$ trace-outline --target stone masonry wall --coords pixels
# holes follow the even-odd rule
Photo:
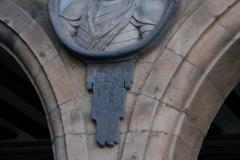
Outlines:
[[[240,79],[240,55],[237,51],[240,47],[239,39],[240,23],[240,0],[180,0],[180,7],[176,17],[172,20],[173,24],[169,31],[161,42],[146,54],[138,59],[135,71],[133,88],[128,92],[125,110],[125,118],[121,123],[120,129],[121,133],[121,142],[116,148],[99,148],[95,141],[95,126],[90,119],[91,97],[85,86],[86,68],[85,64],[79,59],[70,55],[68,51],[58,40],[49,21],[47,6],[48,0],[0,0],[0,21],[4,23],[17,32],[24,42],[28,45],[39,64],[38,69],[35,65],[29,70],[36,70],[34,77],[40,81],[37,85],[42,88],[41,83],[46,83],[38,77],[45,74],[55,97],[55,101],[43,95],[44,101],[50,101],[58,106],[47,105],[46,114],[48,119],[53,141],[55,156],[56,160],[192,160],[196,159],[203,139],[220,105],[231,90]],[[34,61],[27,58],[25,63],[29,64]]]

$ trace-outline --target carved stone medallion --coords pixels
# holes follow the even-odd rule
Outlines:
[[[177,4],[177,0],[49,0],[49,10],[52,23],[55,30],[59,38],[67,47],[71,49],[73,54],[84,58],[88,66],[87,73],[87,88],[93,93],[92,106],[92,119],[96,121],[97,127],[97,136],[96,134],[97,143],[101,146],[113,146],[117,143],[119,138],[118,127],[119,119],[124,117],[125,90],[130,88],[131,86],[135,60],[136,55],[151,42],[157,37],[162,36],[166,31],[169,25],[169,21],[175,12]]]

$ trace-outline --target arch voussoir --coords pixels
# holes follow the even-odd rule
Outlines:
[[[175,75],[181,74],[182,78],[175,80],[177,76],[174,77],[170,86],[165,93],[171,92],[176,94],[174,101],[178,101],[179,96],[182,103],[172,103],[168,94],[166,94],[164,98],[168,104],[169,103],[176,107],[181,106],[182,111],[185,115],[184,118],[179,118],[175,132],[176,136],[186,144],[177,143],[177,139],[173,142],[170,148],[172,151],[169,155],[170,159],[177,159],[178,155],[186,154],[191,155],[191,148],[195,147],[195,153],[193,157],[189,157],[186,159],[197,159],[197,158],[203,139],[207,132],[214,118],[226,97],[234,87],[240,80],[240,64],[239,51],[240,42],[238,38],[240,21],[238,17],[240,13],[239,9],[240,3],[236,1],[236,3],[228,1],[234,6],[229,5],[225,6],[225,10],[219,9],[219,15],[213,17],[218,17],[199,37],[197,41],[189,47],[190,49],[186,55],[185,60],[192,65],[193,68],[200,71],[200,75],[194,80],[187,80],[188,77],[191,77],[192,72],[185,69],[183,64]],[[180,87],[187,91],[187,99],[181,100],[183,97],[177,95]],[[189,149],[182,151],[177,150],[185,145],[189,146]],[[181,79],[184,83],[189,81],[190,85],[181,85]],[[184,75],[182,70],[185,70],[188,74]],[[170,87],[175,84],[177,87]],[[190,136],[193,139],[189,139]]]

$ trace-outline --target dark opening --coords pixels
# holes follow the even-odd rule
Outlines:
[[[231,93],[225,101],[220,110],[215,118],[205,139],[198,159],[201,160],[240,160],[240,82],[236,87]]]
[[[52,144],[50,138],[47,122],[43,108],[39,98],[32,84],[27,76],[20,66],[15,60],[8,52],[7,50],[0,46],[0,105],[1,109],[0,114],[0,160],[53,160]]]

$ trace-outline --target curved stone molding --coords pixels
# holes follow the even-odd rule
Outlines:
[[[64,155],[61,151],[61,148],[65,148],[64,143],[57,145],[58,141],[64,141],[63,137],[61,140],[56,137],[61,136],[62,136],[64,131],[63,130],[62,120],[61,117],[57,116],[52,117],[52,111],[57,112],[55,111],[59,110],[57,102],[55,98],[55,95],[51,89],[51,86],[44,72],[39,63],[34,56],[33,52],[29,49],[25,42],[21,40],[19,36],[16,34],[9,28],[5,25],[3,25],[1,19],[0,22],[0,45],[9,51],[12,55],[22,67],[32,82],[40,98],[46,114],[53,144],[54,151],[54,155],[56,158],[59,157],[64,157]],[[12,39],[14,39],[14,44],[12,43]],[[8,35],[3,35],[6,34]]]
[[[30,15],[17,5],[13,2],[8,0],[0,0],[0,42],[3,46],[11,50],[11,52],[16,59],[23,68],[29,77],[38,93],[43,105],[46,114],[53,145],[54,157],[58,160],[65,160],[67,159],[65,138],[62,118],[60,112],[59,104],[62,104],[74,98],[74,94],[63,63],[59,57],[58,53],[46,34]],[[70,94],[66,96],[66,90]],[[61,73],[56,71],[61,69]],[[53,66],[58,68],[54,70]],[[65,85],[65,88],[62,86]]]
[[[190,35],[199,35],[195,42],[191,45],[187,43],[181,48],[179,53],[185,56],[187,60],[179,67],[178,71],[175,75],[164,96],[162,101],[180,112],[174,121],[176,122],[176,129],[172,132],[175,136],[171,146],[174,147],[169,154],[169,159],[197,159],[198,154],[203,140],[213,120],[225,98],[240,80],[239,71],[239,66],[240,64],[238,51],[240,46],[239,35],[239,30],[240,22],[238,17],[240,14],[239,10],[240,4],[238,1],[222,1],[221,4],[216,4],[211,1],[206,1],[199,10],[203,11],[203,7],[211,13],[209,16],[213,18],[206,29],[200,35],[197,31],[190,34],[186,32],[192,22],[192,18],[196,19],[196,16],[201,17],[202,14],[196,14],[189,19],[181,28],[176,35],[180,38],[178,35],[186,35],[185,39],[190,39],[195,38]],[[177,44],[177,38],[173,42]],[[172,41],[170,46],[174,46]],[[189,62],[188,67],[185,66]]]

